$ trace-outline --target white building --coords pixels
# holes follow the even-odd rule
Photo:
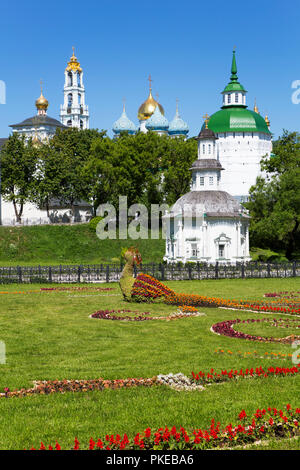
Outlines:
[[[65,70],[64,99],[64,103],[61,107],[60,112],[60,118],[63,125],[70,127],[74,127],[82,129],[89,129],[89,114],[88,107],[85,103],[85,88],[83,82],[83,71],[78,61],[73,48],[73,54]]]
[[[36,100],[35,104],[37,109],[37,115],[26,119],[18,124],[13,124],[9,126],[13,128],[13,133],[17,133],[26,137],[25,139],[32,138],[33,142],[38,144],[38,143],[49,140],[49,138],[53,137],[56,132],[56,128],[64,128],[65,126],[55,119],[47,115],[47,111],[49,104],[48,100],[43,96],[43,92],[41,87],[41,93],[40,97]]]
[[[250,187],[255,184],[257,176],[261,174],[260,165],[261,158],[266,155],[270,157],[272,149],[271,133],[269,129],[270,123],[268,117],[263,118],[259,113],[256,104],[253,111],[248,109],[246,103],[246,91],[242,85],[238,82],[235,50],[233,52],[230,82],[225,88],[222,93],[223,97],[223,104],[222,108],[211,116],[208,123],[208,128],[212,130],[218,138],[217,149],[217,157],[222,165],[226,170],[222,179],[222,188],[227,191],[239,200],[247,200]]]
[[[31,138],[36,145],[46,141],[53,137],[57,128],[66,128],[66,126],[81,128],[85,129],[89,127],[89,119],[88,108],[85,104],[85,92],[83,84],[83,73],[79,63],[76,58],[73,50],[73,55],[70,60],[67,68],[65,72],[65,80],[64,95],[65,99],[64,106],[61,107],[61,118],[62,122],[48,116],[47,111],[49,104],[48,100],[43,95],[43,90],[35,103],[38,114],[17,124],[11,125],[13,132],[21,135],[25,135],[26,139]],[[60,202],[53,199],[50,203],[48,218],[46,208],[38,207],[34,204],[30,203],[24,205],[22,216],[22,224],[29,225],[55,223],[87,222],[92,216],[92,209],[90,205],[83,201],[79,201],[75,204],[74,215],[69,207],[62,206]],[[0,194],[0,225],[15,225],[17,222],[13,203],[4,200],[3,195]],[[4,147],[6,139],[1,139],[0,147]],[[71,102],[70,108],[68,107],[69,103],[69,98]],[[72,93],[72,99],[69,97]]]
[[[221,181],[221,172],[223,168],[217,157],[218,147],[216,135],[209,129],[206,122],[198,137],[198,158],[191,167],[192,175],[191,191],[180,198],[164,217],[167,224],[166,251],[164,259],[169,262],[187,261],[215,263],[233,263],[250,260],[249,251],[249,217],[247,212],[234,197],[222,190]]]

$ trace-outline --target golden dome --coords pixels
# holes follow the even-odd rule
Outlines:
[[[151,81],[151,76],[149,76],[150,87],[149,91],[149,95],[146,101],[139,107],[138,114],[138,119],[141,120],[145,120],[149,119],[154,112],[157,106],[158,106],[162,115],[164,115],[164,110],[160,103],[154,99],[152,95]]]
[[[80,68],[80,63],[79,63],[77,58],[75,55],[75,50],[73,46],[73,54],[71,57],[69,63],[68,61],[68,66],[66,67],[66,71],[75,71],[81,72],[82,70],[81,66]]]
[[[42,91],[40,97],[36,100],[35,104],[38,110],[47,110],[49,104],[48,100],[44,97]]]

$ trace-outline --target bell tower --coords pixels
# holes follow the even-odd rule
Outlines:
[[[75,55],[75,51],[73,46],[73,54],[69,61],[65,71],[64,98],[64,103],[61,107],[60,112],[60,119],[62,124],[69,127],[75,127],[81,129],[89,129],[89,114],[88,107],[85,103],[85,90],[83,82],[83,71],[77,58]]]

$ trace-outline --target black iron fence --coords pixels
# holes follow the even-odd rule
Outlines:
[[[214,279],[251,278],[277,278],[300,277],[300,261],[274,264],[257,262],[241,263],[234,265],[223,265],[217,263],[213,265],[199,263],[175,264],[154,263],[148,264],[142,264],[135,267],[134,272],[135,276],[140,272],[146,273],[162,281],[171,280],[191,280]],[[0,267],[0,284],[17,283],[89,283],[118,282],[124,265],[116,264],[101,264],[99,265],[78,265],[36,266],[30,267],[24,266],[4,267]]]

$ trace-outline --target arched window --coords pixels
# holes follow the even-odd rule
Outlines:
[[[72,120],[68,120],[67,122],[67,126],[70,127],[72,127]]]
[[[69,93],[68,96],[68,107],[70,108],[72,107],[73,97],[72,93]]]
[[[79,92],[78,97],[78,104],[81,105],[81,95]]]
[[[80,88],[81,84],[81,76],[79,71],[77,74],[77,86],[79,86]]]
[[[204,143],[202,148],[203,150],[203,154],[205,154],[205,144]]]
[[[73,77],[72,72],[69,72],[68,75],[68,86],[72,86],[73,84]]]
[[[84,121],[80,120],[80,129],[83,129],[83,122]]]
[[[211,154],[211,144],[209,144],[208,147],[208,153]]]

